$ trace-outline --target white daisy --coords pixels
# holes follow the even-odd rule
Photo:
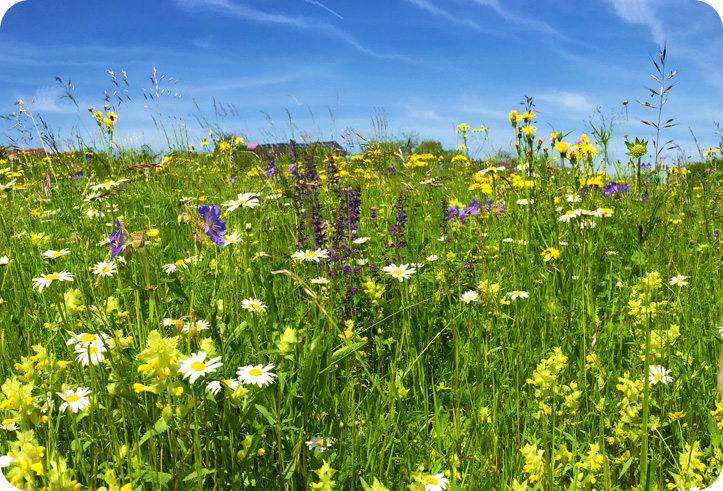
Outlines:
[[[577,195],[567,194],[565,196],[567,201],[570,202],[579,202],[582,200],[581,196]]]
[[[446,236],[442,236],[437,239],[438,241],[443,242],[447,240],[449,238]]]
[[[250,365],[238,368],[237,374],[241,384],[248,385],[256,384],[260,388],[274,382],[274,379],[277,375],[269,371],[274,368],[274,364],[269,364],[264,367],[260,364],[254,366]]]
[[[511,292],[508,292],[507,295],[513,301],[517,299],[518,298],[528,298],[529,295],[528,292],[522,291],[515,291]]]
[[[472,302],[475,302],[479,300],[479,296],[477,292],[473,290],[464,293],[459,299],[467,304],[468,304]]]
[[[398,266],[393,263],[391,265],[381,268],[384,272],[401,282],[405,279],[410,279],[412,274],[416,272],[415,268],[407,267],[410,265],[404,264]]]
[[[311,438],[311,440],[305,442],[309,449],[315,452],[323,452],[329,449],[329,447],[335,442],[329,438],[325,439],[321,436],[318,435]]]
[[[104,346],[91,345],[86,347],[76,345],[75,353],[79,356],[76,357],[76,362],[81,364],[83,366],[88,366],[89,363],[95,366],[104,361],[105,359],[103,353],[107,351]]]
[[[247,207],[252,208],[260,205],[257,193],[240,193],[237,200],[232,200],[221,204],[221,206],[227,208],[226,212],[231,212],[235,211],[238,207]]]
[[[0,265],[5,265],[9,264],[9,262],[13,261],[7,255],[0,257]]]
[[[425,484],[425,491],[442,491],[448,487],[449,481],[448,479],[444,477],[444,473],[439,473],[432,476],[429,476],[427,484]]]
[[[359,237],[352,242],[355,244],[362,244],[370,240],[370,237]]]
[[[55,392],[59,397],[65,401],[59,408],[60,412],[64,411],[68,408],[75,413],[86,408],[90,405],[90,398],[88,397],[91,393],[90,388],[84,387],[80,387],[74,390],[70,389],[63,390],[65,392]]]
[[[649,379],[650,383],[654,385],[660,382],[664,384],[673,380],[668,374],[672,370],[666,370],[663,366],[659,365],[649,365]]]
[[[565,214],[559,217],[558,220],[562,222],[568,222],[574,218],[578,218],[581,214],[581,210],[568,210]]]
[[[117,266],[115,261],[105,261],[97,262],[93,268],[89,268],[91,272],[99,276],[113,276],[117,271]]]
[[[5,185],[0,184],[0,191],[4,191],[10,189],[12,189],[13,185],[16,183],[17,179],[13,179],[13,180],[9,182]]]
[[[680,287],[683,286],[688,285],[688,281],[684,281],[689,277],[680,275],[679,276],[675,276],[670,279],[670,285],[672,286],[676,286]]]
[[[53,273],[36,278],[33,279],[33,288],[38,288],[41,294],[42,290],[52,284],[53,281],[73,281],[74,275],[66,271],[58,273]]]
[[[526,199],[521,199],[516,201],[516,204],[521,205],[525,205],[534,204],[535,200],[533,199],[529,200],[529,201]]]
[[[329,284],[330,282],[331,281],[327,278],[323,277],[318,277],[310,280],[311,283],[314,284]]]
[[[328,258],[329,251],[325,249],[318,249],[314,251],[310,250],[303,251],[299,251],[291,255],[291,259],[294,261],[312,261],[319,262],[321,258]]]
[[[42,257],[43,256],[47,258],[53,259],[66,255],[70,254],[70,251],[67,249],[63,249],[60,251],[48,250],[42,253]]]
[[[239,382],[236,378],[232,380],[220,380],[222,381],[215,380],[207,384],[206,388],[211,391],[215,396],[223,388],[222,384],[228,386],[231,391],[235,391],[238,387]]]
[[[197,331],[204,330],[208,329],[210,327],[210,323],[205,320],[198,320],[192,323],[185,323],[182,332],[187,333],[191,330],[192,327],[196,329]]]
[[[175,327],[180,319],[166,318],[164,318],[161,324],[164,327]]]
[[[226,244],[232,244],[242,242],[242,237],[240,233],[238,232],[233,232],[232,234],[226,235],[224,237]]]
[[[430,262],[436,261],[440,258],[438,256],[433,254],[426,257],[426,260]]]
[[[265,312],[267,307],[263,303],[260,299],[242,299],[242,308],[246,309],[252,312]]]
[[[189,383],[192,384],[200,377],[207,374],[215,372],[215,371],[224,364],[217,361],[221,360],[221,356],[216,357],[211,359],[206,362],[206,353],[202,351],[197,353],[193,353],[187,358],[181,362],[178,372],[183,374],[183,378],[189,378]]]
[[[130,181],[127,179],[121,179],[117,181],[112,180],[106,181],[100,184],[96,185],[90,186],[90,189],[95,190],[93,191],[107,190],[113,187],[116,187],[120,185],[120,183]]]
[[[96,209],[89,209],[84,212],[86,216],[87,216],[92,219],[96,217],[101,217],[101,218],[105,216],[100,210]]]
[[[510,243],[514,242],[514,239],[510,238],[505,238],[501,241],[506,243]]]
[[[71,331],[67,331],[71,334],[71,338],[66,343],[67,346],[72,346],[75,351],[86,349],[92,346],[97,347],[104,348],[111,342],[112,338],[110,335],[103,333],[94,334],[88,333],[84,333],[76,334]]]
[[[358,259],[355,261],[357,265],[362,266],[367,265],[369,261],[369,259],[367,258],[361,258],[363,259]]]

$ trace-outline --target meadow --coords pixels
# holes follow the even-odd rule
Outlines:
[[[531,99],[522,110],[510,112],[511,152],[472,159],[469,147],[486,129],[458,125],[459,150],[443,152],[359,137],[363,152],[340,157],[322,146],[295,147],[272,159],[236,135],[198,134],[175,142],[159,156],[119,145],[113,134],[124,120],[109,108],[89,114],[98,128],[97,143],[46,156],[0,153],[0,446],[6,478],[19,489],[64,491],[280,489],[289,490],[694,490],[714,482],[722,466],[723,405],[716,387],[721,347],[723,223],[717,206],[723,194],[721,149],[702,151],[698,160],[663,158],[660,144],[624,135],[629,151],[624,160],[611,161],[606,150],[612,135],[603,128],[591,135],[541,134]]]

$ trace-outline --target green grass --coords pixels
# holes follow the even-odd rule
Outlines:
[[[377,151],[349,159],[296,155],[295,166],[309,171],[305,178],[291,174],[288,160],[276,162],[277,175],[268,178],[263,164],[236,143],[227,148],[168,151],[161,167],[132,167],[151,163],[136,151],[115,151],[112,132],[103,131],[106,151],[96,151],[86,166],[85,152],[4,161],[1,184],[18,179],[0,198],[0,254],[11,261],[0,267],[1,380],[0,417],[19,429],[0,432],[0,450],[13,452],[14,462],[4,474],[21,489],[148,489],[423,490],[434,474],[445,473],[449,489],[608,490],[657,489],[713,483],[723,462],[716,386],[720,345],[722,242],[714,237],[721,219],[717,209],[722,189],[719,172],[648,172],[642,183],[649,199],[640,199],[634,171],[613,177],[578,173],[521,135],[519,159],[535,170],[476,173],[497,164],[428,156],[411,159],[409,168],[389,153]],[[239,232],[241,241],[219,248],[205,233],[197,206],[226,203],[241,193],[260,193],[260,206],[224,214],[228,232]],[[242,385],[213,394],[205,388],[211,380],[235,379],[240,366],[273,364],[276,377],[268,386]],[[68,342],[72,332],[110,335],[103,362],[82,367]],[[127,243],[116,275],[100,278],[88,270],[111,255],[108,240],[116,218],[123,227]],[[184,358],[200,351],[220,357],[223,366],[191,383],[176,372]],[[58,392],[79,387],[92,390],[89,408],[61,413]],[[466,207],[474,198],[482,204],[480,214],[445,220],[450,203]],[[399,282],[381,269],[391,264],[422,263],[409,278]],[[669,368],[672,381],[644,387],[650,364]],[[318,262],[290,260],[298,249],[329,249],[331,257]],[[73,281],[54,281],[39,293],[32,279],[64,271],[74,274]],[[558,219],[571,209],[610,209],[609,216]],[[604,197],[600,188],[612,181],[628,184],[630,192]],[[206,320],[210,327],[190,334],[177,331],[190,320]],[[242,308],[243,299],[261,299],[267,311],[255,313]],[[94,196],[89,186],[127,178]],[[592,170],[598,163],[591,154],[573,167]],[[63,249],[70,254],[47,260],[42,252]],[[677,275],[688,276],[684,287],[668,284]],[[466,304],[459,299],[476,290],[479,300]],[[323,453],[305,443],[321,438]],[[550,247],[560,252],[546,261],[542,253]],[[162,266],[174,263],[178,270],[166,274]],[[508,291],[530,294],[512,301]],[[84,178],[70,179],[82,167]],[[90,219],[89,209],[105,214]],[[310,282],[326,276],[328,284]]]

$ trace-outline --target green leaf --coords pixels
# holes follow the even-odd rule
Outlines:
[[[256,409],[263,415],[268,422],[270,426],[275,426],[276,424],[276,420],[265,407],[259,404],[255,404]]]

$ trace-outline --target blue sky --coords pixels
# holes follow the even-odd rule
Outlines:
[[[589,130],[588,121],[613,120],[616,157],[624,158],[623,135],[628,132],[622,100],[629,100],[630,135],[649,139],[652,131],[638,120],[657,118],[657,111],[640,106],[636,101],[650,101],[646,87],[655,87],[651,58],[665,42],[668,49],[666,72],[678,70],[662,117],[674,117],[679,126],[664,131],[660,140],[674,139],[687,155],[698,155],[688,127],[692,128],[703,150],[719,145],[714,120],[723,124],[723,23],[713,8],[696,0],[549,0],[545,2],[486,0],[236,0],[82,1],[26,0],[10,8],[0,26],[0,115],[18,111],[15,101],[23,99],[34,116],[39,113],[60,140],[94,144],[98,130],[86,108],[103,106],[104,91],[113,92],[111,69],[131,100],[119,105],[111,98],[119,118],[117,128],[118,141],[132,147],[144,142],[161,149],[165,141],[154,123],[154,117],[170,132],[183,128],[196,143],[212,128],[242,135],[246,141],[269,142],[306,138],[343,141],[343,133],[401,139],[411,135],[441,141],[446,149],[460,144],[455,129],[459,123],[489,127],[489,141],[473,140],[472,153],[479,157],[498,149],[508,149],[514,139],[507,118],[511,109],[520,109],[526,95],[534,97],[540,134],[547,141],[552,130],[570,134],[570,142]],[[142,88],[149,92],[154,65],[165,93],[158,105],[143,98]],[[0,145],[20,135],[12,120],[0,120]],[[73,84],[77,108],[56,85],[55,76]],[[128,88],[121,82],[123,69],[128,74]]]

